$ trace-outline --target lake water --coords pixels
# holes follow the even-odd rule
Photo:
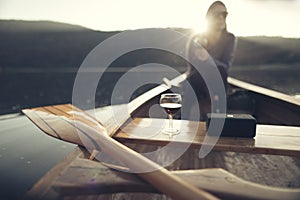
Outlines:
[[[74,149],[75,145],[58,140],[48,136],[41,131],[28,119],[24,116],[2,115],[0,119],[0,200],[9,200],[20,199],[33,185],[36,182],[57,163],[59,162]]]
[[[34,107],[36,106],[69,103],[72,101],[72,92],[74,81],[76,76],[76,72],[66,72],[66,70],[62,70],[59,72],[39,72],[27,70],[25,71],[13,71],[4,73],[0,73],[0,91],[2,95],[0,99],[0,114],[13,113],[18,112],[23,108]],[[296,64],[294,65],[272,65],[250,66],[245,66],[233,67],[230,72],[230,76],[271,89],[291,95],[295,95],[300,94],[300,64]],[[124,73],[119,70],[114,70],[116,71],[106,73],[101,80],[101,84],[98,85],[96,96],[96,106],[110,105],[111,94],[116,83]],[[135,79],[145,76],[154,76],[158,79],[168,75],[168,72],[155,69],[144,72],[139,72],[134,75]],[[90,75],[94,75],[96,73],[91,72]]]
[[[242,80],[264,87],[294,96],[300,94],[300,64],[295,64],[293,65],[271,65],[249,66],[245,66],[235,67],[230,71],[231,76],[235,77]]]

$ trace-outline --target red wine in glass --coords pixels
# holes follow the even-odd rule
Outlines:
[[[168,93],[166,94],[162,94],[160,100],[160,106],[164,108],[166,111],[168,115],[169,121],[169,127],[163,130],[163,133],[169,135],[170,137],[173,135],[179,134],[180,131],[177,129],[173,127],[173,115],[175,115],[179,110],[182,106],[181,101],[182,103],[182,99],[180,94],[172,93]]]
[[[180,109],[182,106],[181,104],[175,103],[163,103],[159,105],[164,108],[166,110],[167,114],[175,115]]]

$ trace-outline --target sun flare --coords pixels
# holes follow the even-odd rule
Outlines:
[[[206,21],[203,21],[202,24],[204,25],[200,26],[198,24],[193,27],[192,26],[193,34],[198,34],[202,33],[206,31],[207,25]]]

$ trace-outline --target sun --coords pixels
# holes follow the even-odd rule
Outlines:
[[[196,24],[192,27],[193,33],[194,34],[199,34],[205,32],[207,27],[207,22],[204,20],[200,21],[202,22]]]

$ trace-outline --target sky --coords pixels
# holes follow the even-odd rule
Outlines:
[[[198,31],[203,31],[205,27],[205,15],[208,7],[215,0],[113,0],[0,0],[0,19],[40,20],[48,20],[79,25],[96,30],[108,31],[132,29],[166,27],[173,27],[192,28]],[[229,31],[238,36],[250,36],[257,35],[276,36],[300,38],[300,28],[299,24],[300,16],[300,0],[223,0],[228,10],[227,26]]]

